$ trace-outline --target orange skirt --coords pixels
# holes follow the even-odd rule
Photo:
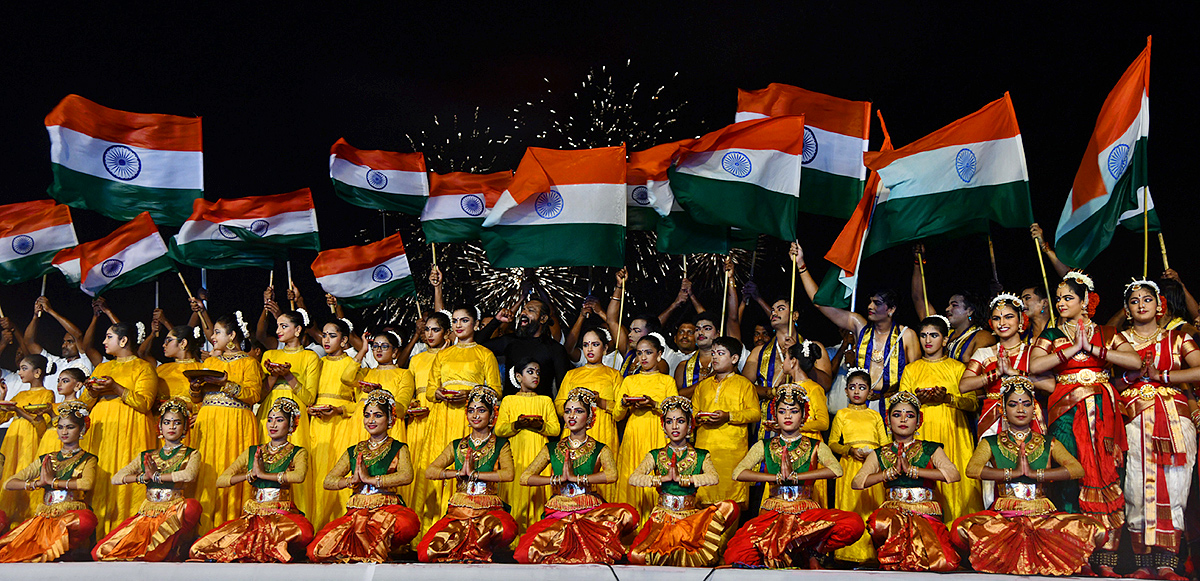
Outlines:
[[[809,552],[824,553],[853,544],[863,535],[864,527],[862,518],[851,512],[834,509],[813,508],[795,514],[766,511],[746,523],[731,539],[725,552],[724,559],[725,564],[749,567],[785,568],[799,566],[803,557]]]
[[[904,503],[889,501],[870,515],[867,522],[867,528],[877,549],[877,554],[881,570],[923,571],[952,571],[958,568],[960,557],[951,542],[948,530],[938,516],[904,509]]]
[[[408,544],[420,531],[419,519],[413,511],[399,504],[368,508],[351,509],[344,515],[332,521],[319,532],[307,551],[310,561],[314,563],[331,562],[370,562],[379,563],[387,561],[393,552],[402,552],[408,548]]]
[[[156,511],[152,514],[144,514],[146,502],[138,513],[124,521],[98,543],[91,553],[95,561],[139,561],[158,562],[168,560],[177,560],[187,555],[171,555],[180,538],[193,533],[202,512],[201,506],[196,499],[181,499],[165,510]]]
[[[97,524],[96,516],[89,510],[71,510],[55,516],[35,516],[23,522],[7,534],[0,538],[0,563],[31,562],[37,563],[54,561],[70,551],[80,547],[89,540]]]
[[[1098,521],[1085,515],[1054,513],[1042,515],[1005,517],[1001,512],[984,511],[959,518],[952,526],[954,543],[968,553],[972,568],[980,572],[1019,575],[1042,575],[1067,576],[1079,573],[1095,549],[1105,541],[1107,531]]]
[[[421,562],[491,562],[493,553],[510,545],[516,537],[517,526],[515,520],[506,512],[498,508],[471,508],[451,505],[446,515],[432,526],[418,545],[418,557]]]
[[[281,512],[274,514],[245,514],[220,526],[196,542],[190,552],[190,558],[197,560],[221,562],[287,563],[293,560],[293,550],[303,554],[314,535],[311,523],[300,513]]]
[[[530,526],[517,545],[515,558],[519,563],[528,564],[550,563],[555,564],[613,563],[625,556],[626,548],[621,539],[635,532],[640,515],[628,504],[607,503],[589,509],[566,513],[546,510],[542,520]]]
[[[729,501],[722,501],[704,508],[686,513],[676,513],[660,508],[654,510],[638,535],[629,552],[630,564],[698,567],[710,567],[718,564],[721,553],[733,532],[740,513],[738,505]]]

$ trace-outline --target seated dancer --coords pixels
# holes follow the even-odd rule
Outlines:
[[[630,505],[608,503],[596,492],[594,486],[617,482],[616,460],[611,448],[587,434],[597,416],[597,393],[584,388],[573,388],[565,398],[563,406],[567,434],[556,443],[547,443],[521,475],[520,482],[526,486],[551,486],[555,494],[546,503],[542,519],[529,527],[518,543],[515,555],[517,562],[528,564],[553,563],[559,564],[598,563],[612,564],[624,557],[627,548],[620,540],[635,531],[639,520],[637,512]],[[552,476],[541,476],[542,471],[551,466]]]
[[[649,451],[629,480],[629,486],[659,489],[659,499],[633,543],[629,553],[630,564],[702,567],[715,566],[738,521],[740,510],[736,503],[724,500],[703,508],[699,507],[696,494],[700,487],[716,485],[720,480],[708,451],[692,447],[687,440],[694,426],[692,403],[687,398],[671,395],[660,404],[662,427],[669,441],[665,447]]]
[[[418,557],[421,562],[490,562],[495,552],[509,546],[516,537],[517,523],[504,509],[504,504],[497,492],[497,484],[514,480],[513,456],[507,440],[494,435],[492,425],[499,403],[496,393],[490,387],[478,386],[467,395],[466,416],[470,432],[466,437],[453,440],[425,471],[428,480],[457,479],[457,491],[450,499],[446,515],[429,529],[418,545]]]
[[[6,482],[4,488],[11,491],[27,491],[44,488],[42,503],[36,508],[32,517],[17,525],[7,534],[0,538],[0,563],[54,561],[75,550],[85,548],[97,524],[96,518],[86,505],[86,496],[93,486],[97,471],[97,458],[80,447],[79,440],[89,427],[88,409],[82,402],[74,401],[60,404],[55,427],[61,444],[59,452],[42,455]],[[4,525],[4,515],[0,512],[0,531]],[[0,455],[0,464],[5,461]]]
[[[151,561],[179,560],[186,555],[187,543],[180,540],[192,535],[200,517],[201,505],[197,500],[186,496],[185,489],[197,480],[202,464],[199,451],[182,445],[182,441],[188,430],[190,416],[186,402],[172,398],[159,408],[159,427],[163,443],[160,448],[143,452],[112,477],[112,485],[145,484],[145,499],[137,513],[127,519],[101,540],[91,552],[96,561]]]
[[[864,490],[884,482],[887,500],[868,517],[866,525],[876,549],[880,567],[885,570],[953,572],[959,566],[959,556],[952,544],[946,527],[942,521],[942,507],[934,498],[934,481],[955,483],[961,478],[958,470],[946,455],[939,443],[916,440],[915,435],[922,423],[921,402],[912,392],[901,392],[889,398],[886,417],[894,442],[877,449],[867,457],[852,484],[854,490]]]
[[[760,514],[746,523],[731,539],[724,555],[725,564],[738,566],[780,568],[807,564],[810,569],[819,569],[816,556],[855,543],[864,533],[863,519],[858,515],[848,511],[821,508],[812,498],[812,481],[839,478],[843,475],[841,467],[831,450],[821,441],[803,435],[801,431],[808,412],[807,392],[795,383],[777,387],[772,403],[778,433],[765,442],[757,441],[733,471],[734,478],[741,482],[768,483],[770,495],[763,500]]]
[[[995,481],[998,497],[988,510],[959,518],[952,525],[952,538],[956,545],[968,552],[971,565],[976,571],[1016,575],[1073,575],[1082,572],[1091,575],[1088,558],[1108,534],[1101,523],[1087,516],[1059,512],[1045,494],[1043,483],[1081,478],[1084,473],[1082,466],[1058,441],[1033,432],[1031,424],[1037,413],[1033,382],[1022,375],[1004,379],[1002,391],[1006,428],[998,434],[984,437],[965,470],[967,477]],[[1051,468],[1051,458],[1058,467]]]
[[[619,439],[617,426],[613,416],[613,410],[616,404],[615,393],[622,380],[621,373],[603,363],[610,341],[609,331],[603,327],[596,327],[583,332],[580,346],[586,364],[569,371],[564,378],[564,386],[572,386],[571,389],[560,389],[555,399],[555,407],[565,421],[564,406],[566,398],[575,388],[581,387],[596,393],[594,415],[589,435],[608,448],[615,459],[619,454]],[[603,498],[611,502],[622,502],[625,487],[618,480],[592,488]],[[569,436],[569,428],[564,423],[562,438]]]
[[[289,437],[297,428],[304,412],[296,401],[286,397],[279,397],[274,400],[267,415],[266,430],[269,439],[267,444],[250,446],[217,478],[217,487],[225,488],[249,482],[255,493],[242,507],[242,515],[221,525],[195,543],[189,552],[192,559],[223,562],[292,562],[295,551],[302,554],[313,537],[313,527],[293,502],[291,485],[303,482],[307,476],[308,456],[307,449],[289,443]]]
[[[369,393],[363,405],[363,424],[370,437],[347,449],[324,479],[324,489],[331,492],[352,487],[353,493],[346,505],[347,513],[322,528],[308,548],[309,559],[313,562],[384,562],[392,555],[407,551],[411,540],[420,532],[419,518],[405,506],[397,490],[412,481],[413,473],[407,445],[392,438],[388,433],[397,418],[396,401],[388,390],[378,389]]]

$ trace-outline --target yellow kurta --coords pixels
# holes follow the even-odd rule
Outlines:
[[[170,362],[160,365],[155,369],[158,377],[158,387],[155,404],[152,409],[152,414],[156,425],[158,420],[157,411],[161,403],[173,398],[179,398],[188,403],[190,409],[194,415],[198,409],[198,404],[193,403],[190,396],[190,382],[182,373],[187,370],[200,369],[206,368],[203,362],[192,360]],[[189,432],[182,441],[183,446],[195,448],[194,434]]]
[[[407,430],[414,469],[414,481],[401,492],[409,505],[416,513],[421,522],[422,532],[413,541],[414,548],[424,534],[441,516],[443,493],[452,494],[453,481],[430,481],[424,477],[425,470],[443,450],[436,445],[443,440],[442,432],[445,427],[448,406],[441,402],[435,402],[429,399],[426,392],[427,383],[434,359],[439,350],[426,350],[410,358],[409,367],[414,376],[417,405],[429,409],[429,414],[410,420]]]
[[[830,449],[841,456],[840,461],[844,476],[836,481],[835,508],[859,514],[864,520],[883,502],[884,486],[875,486],[865,490],[853,490],[851,485],[854,477],[864,464],[847,453],[852,449],[862,449],[869,452],[890,443],[891,438],[878,411],[869,408],[867,404],[850,404],[835,414],[832,424],[829,441]],[[835,559],[861,563],[876,559],[876,554],[868,531],[854,544],[835,551]]]
[[[980,407],[975,393],[963,395],[959,390],[958,386],[966,366],[957,360],[946,357],[933,362],[922,359],[909,363],[904,370],[900,390],[911,392],[920,388],[945,387],[949,402],[942,404],[922,404],[923,423],[915,438],[943,444],[945,454],[956,466],[965,467],[972,457],[974,450],[974,441],[964,412],[977,411]],[[975,479],[965,478],[954,484],[937,483],[937,491],[943,506],[943,518],[946,523],[952,523],[956,518],[983,510],[980,482]]]
[[[91,374],[96,378],[108,376],[126,389],[124,396],[106,395],[97,400],[85,388],[81,393],[80,399],[90,406],[91,428],[81,437],[81,447],[94,453],[98,458],[98,473],[93,493],[92,508],[98,521],[96,537],[101,539],[125,519],[133,515],[145,497],[145,487],[137,484],[118,486],[110,484],[111,477],[144,451],[158,448],[157,427],[150,416],[151,408],[156,398],[158,380],[153,365],[139,358],[131,356],[101,363]]]
[[[15,411],[0,411],[0,423],[13,419],[0,446],[0,452],[6,459],[5,465],[0,471],[0,485],[6,482],[20,469],[35,460],[42,435],[47,431],[46,414],[40,413],[34,417],[37,421],[31,422],[18,416]],[[34,492],[0,490],[0,510],[7,514],[10,523],[18,523],[32,516],[32,510],[40,503],[43,494],[41,490]],[[54,401],[54,392],[44,387],[33,387],[17,393],[12,400],[18,407],[35,406],[50,406]]]
[[[818,441],[824,441],[823,432],[829,428],[830,422],[828,411],[827,399],[823,386],[809,378],[800,382],[801,386],[805,388],[809,403],[809,415],[801,430],[801,434]],[[829,508],[827,480],[820,480],[812,483],[813,491],[812,500],[823,508]]]
[[[663,429],[657,406],[667,397],[678,395],[676,385],[672,377],[659,373],[639,373],[623,378],[615,393],[614,419],[619,421],[628,416],[618,459],[618,499],[607,499],[611,502],[623,502],[631,505],[638,511],[641,521],[638,526],[644,524],[657,504],[658,494],[656,489],[629,486],[629,480],[650,451],[666,446],[667,442]],[[631,410],[624,407],[622,401],[625,396],[649,396],[655,403],[655,408],[638,408]]]
[[[315,402],[317,381],[320,373],[321,363],[320,357],[313,351],[302,348],[282,348],[268,351],[263,355],[265,389],[269,388],[257,411],[257,417],[261,426],[260,441],[269,443],[270,437],[266,432],[266,418],[275,402],[279,397],[288,397],[297,402],[301,411],[296,428],[289,439],[294,445],[310,450],[310,419],[306,408]],[[301,512],[312,514],[312,501],[317,494],[324,494],[320,481],[325,475],[317,475],[310,466],[305,481],[291,485],[294,503]],[[279,378],[266,375],[265,361],[280,364],[290,364],[292,373],[298,383],[295,390]]]
[[[516,473],[522,473],[545,447],[550,438],[557,436],[560,430],[560,423],[553,401],[547,396],[524,391],[502,399],[494,429],[496,436],[507,438],[512,451]],[[529,526],[539,521],[546,501],[550,496],[548,486],[522,486],[518,479],[499,485],[501,498],[511,506],[510,513],[518,525],[518,536],[523,535]],[[542,417],[544,422],[541,432],[524,429],[518,430],[513,426],[521,415]],[[548,476],[548,470],[542,472]]]
[[[609,448],[616,459],[619,455],[619,434],[612,412],[615,405],[615,393],[622,379],[619,371],[603,364],[587,365],[569,370],[565,375],[555,399],[555,407],[561,417],[563,406],[570,391],[578,386],[589,389],[599,394],[599,398],[605,402],[609,409],[597,408],[593,426],[588,431],[588,435],[592,437]],[[591,486],[592,490],[608,502],[617,502],[617,498],[621,496],[617,489],[623,489],[628,485],[621,481],[610,484]],[[564,422],[561,437],[567,437],[570,433]]]
[[[408,443],[404,414],[414,396],[415,388],[415,377],[409,370],[396,367],[386,368],[347,367],[342,378],[343,382],[356,393],[357,404],[353,416],[358,426],[355,437],[357,441],[364,441],[371,438],[363,423],[363,407],[367,393],[362,390],[359,381],[382,385],[394,398],[396,403],[394,408],[395,420],[389,431],[391,437],[403,443]]]
[[[723,500],[728,500],[744,506],[749,502],[749,483],[734,481],[732,471],[748,450],[748,426],[759,421],[761,414],[758,397],[753,384],[740,374],[732,372],[723,380],[718,380],[715,375],[703,379],[696,387],[692,399],[696,413],[723,411],[729,413],[729,421],[717,427],[710,427],[697,422],[695,445],[698,449],[708,450],[720,480],[713,486],[702,487],[697,494],[698,501],[703,504],[714,504]]]
[[[313,405],[331,405],[342,409],[342,414],[335,414],[325,418],[314,417],[310,419],[310,473],[315,481],[322,481],[345,451],[358,442],[357,436],[362,424],[361,417],[353,417],[357,407],[354,390],[344,384],[341,379],[348,367],[353,369],[358,366],[354,359],[345,355],[323,357],[317,382],[317,398]],[[340,491],[328,491],[317,489],[314,496],[312,512],[308,516],[315,530],[319,530],[331,521],[343,515],[352,490],[348,488]]]
[[[243,503],[253,495],[251,486],[245,483],[226,488],[216,488],[217,477],[243,452],[260,441],[260,426],[251,407],[261,399],[263,373],[257,360],[244,354],[230,356],[210,357],[204,361],[204,368],[226,372],[227,382],[225,390],[205,393],[192,431],[193,441],[202,458],[201,470],[197,480],[196,496],[203,509],[196,533],[202,535],[223,524],[240,516]],[[233,386],[237,386],[236,395],[232,395]]]

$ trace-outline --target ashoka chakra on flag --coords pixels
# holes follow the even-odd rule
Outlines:
[[[115,259],[108,259],[102,263],[101,270],[101,275],[107,278],[115,278],[122,272],[124,264],[123,260]]]
[[[393,276],[392,270],[387,265],[379,265],[372,271],[372,280],[379,283],[384,283],[390,281]]]
[[[819,149],[816,137],[812,130],[806,126],[804,131],[802,155],[802,164],[809,164],[816,156]]]
[[[1111,176],[1115,179],[1119,179],[1123,174],[1128,164],[1130,149],[1128,145],[1122,143],[1114,147],[1110,152],[1108,159],[1108,170]]]
[[[119,180],[126,181],[132,180],[139,176],[142,167],[140,157],[130,148],[123,145],[114,145],[107,148],[103,154],[103,160],[104,166],[108,173]]]
[[[35,241],[31,236],[25,235],[17,235],[12,242],[12,248],[14,252],[20,255],[28,255],[35,248]]]
[[[963,148],[957,153],[955,161],[955,166],[957,174],[963,182],[970,182],[976,174],[977,170],[977,156],[968,148]]]
[[[727,153],[723,156],[721,165],[724,170],[734,176],[740,178],[745,178],[752,172],[752,165],[750,159],[744,154],[736,151]]]
[[[561,195],[558,191],[552,189],[547,192],[541,192],[535,202],[535,210],[539,216],[545,219],[552,219],[558,216],[562,212],[564,205],[563,199]]]

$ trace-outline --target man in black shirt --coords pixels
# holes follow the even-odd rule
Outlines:
[[[527,356],[539,362],[543,380],[536,389],[538,394],[554,397],[567,371],[573,367],[563,346],[548,335],[550,315],[548,304],[537,298],[527,301],[517,314],[515,331],[489,339],[501,324],[512,322],[512,313],[507,309],[503,309],[477,334],[481,344],[493,352],[499,360],[503,369]],[[511,383],[506,372],[501,375],[506,394],[515,393],[519,388]]]

